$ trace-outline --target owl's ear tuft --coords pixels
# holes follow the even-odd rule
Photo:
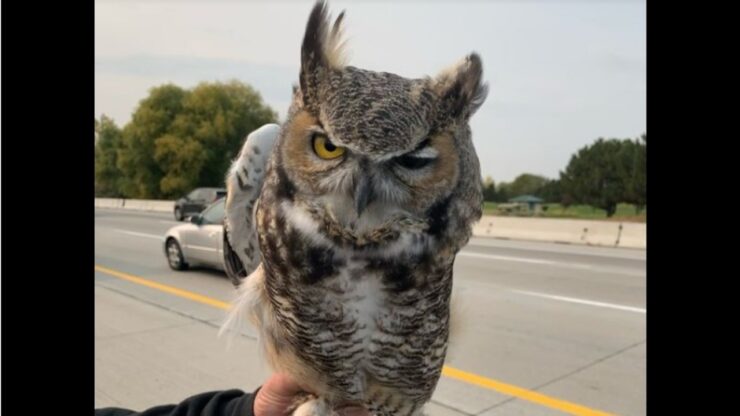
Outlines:
[[[347,59],[345,48],[346,43],[343,39],[343,30],[342,23],[344,16],[343,10],[330,28],[330,18],[327,4],[323,1],[319,1],[313,8],[308,21],[302,45],[301,58],[300,85],[304,98],[315,97],[317,87],[322,80],[322,76],[329,70],[342,68],[345,64]]]
[[[302,95],[302,91],[297,84],[293,84],[292,87],[292,97],[294,102],[298,102],[300,106],[304,106],[303,96]]]
[[[447,113],[454,119],[467,119],[475,113],[485,101],[488,94],[488,84],[482,82],[482,62],[478,54],[472,53],[456,64],[440,73],[434,81],[436,90],[440,98],[440,104],[441,110]]]

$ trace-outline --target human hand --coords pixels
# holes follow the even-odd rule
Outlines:
[[[296,403],[296,399],[306,394],[306,390],[286,374],[276,373],[271,376],[258,391],[254,403],[254,412],[255,416],[284,416],[289,415],[288,411],[292,410]],[[339,416],[371,416],[369,412],[363,408],[353,407],[348,407],[336,410]]]

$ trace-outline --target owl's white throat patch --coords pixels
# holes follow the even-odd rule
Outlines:
[[[348,257],[361,257],[365,255],[374,257],[393,258],[402,254],[417,254],[432,249],[435,242],[433,238],[424,232],[426,228],[426,223],[413,217],[401,218],[396,222],[391,222],[392,226],[399,228],[392,239],[386,243],[370,244],[366,247],[360,247],[349,244],[341,245],[329,236],[325,235],[319,222],[306,206],[288,201],[282,201],[280,208],[287,223],[296,230],[313,245],[334,249],[337,254],[344,254]],[[385,231],[381,227],[373,228],[372,224],[378,222],[370,221],[363,222],[360,229],[356,226],[360,221],[355,222],[355,227],[345,227],[334,218],[326,218],[339,232],[361,241],[368,236],[372,237]],[[331,216],[324,210],[322,215]],[[396,217],[400,217],[401,213],[394,213]],[[385,216],[393,220],[394,216]]]

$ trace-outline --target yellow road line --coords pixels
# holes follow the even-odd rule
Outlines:
[[[467,372],[447,366],[444,366],[442,373],[444,376],[492,390],[524,400],[565,412],[569,414],[581,416],[609,416],[610,414],[589,408],[573,403],[547,396],[536,392]]]
[[[558,399],[539,393],[461,370],[445,365],[441,374],[447,377],[491,390],[510,396],[564,412],[568,414],[579,416],[611,416],[611,414],[566,401]],[[230,304],[192,292],[156,282],[143,278],[97,265],[95,265],[95,270],[116,277],[145,286],[221,309],[229,309]]]
[[[156,282],[136,276],[107,268],[99,265],[95,265],[95,270],[125,280],[155,289],[181,297],[200,303],[215,307],[221,309],[229,309],[230,305],[228,303],[211,298],[192,292],[167,285]]]

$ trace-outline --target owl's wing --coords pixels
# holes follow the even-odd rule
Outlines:
[[[260,195],[265,178],[266,167],[280,130],[278,124],[267,124],[249,134],[238,156],[231,166],[226,179],[227,191],[227,197],[225,207],[223,253],[226,272],[233,283],[237,285],[257,268],[260,262],[260,255],[254,215],[257,200]]]

